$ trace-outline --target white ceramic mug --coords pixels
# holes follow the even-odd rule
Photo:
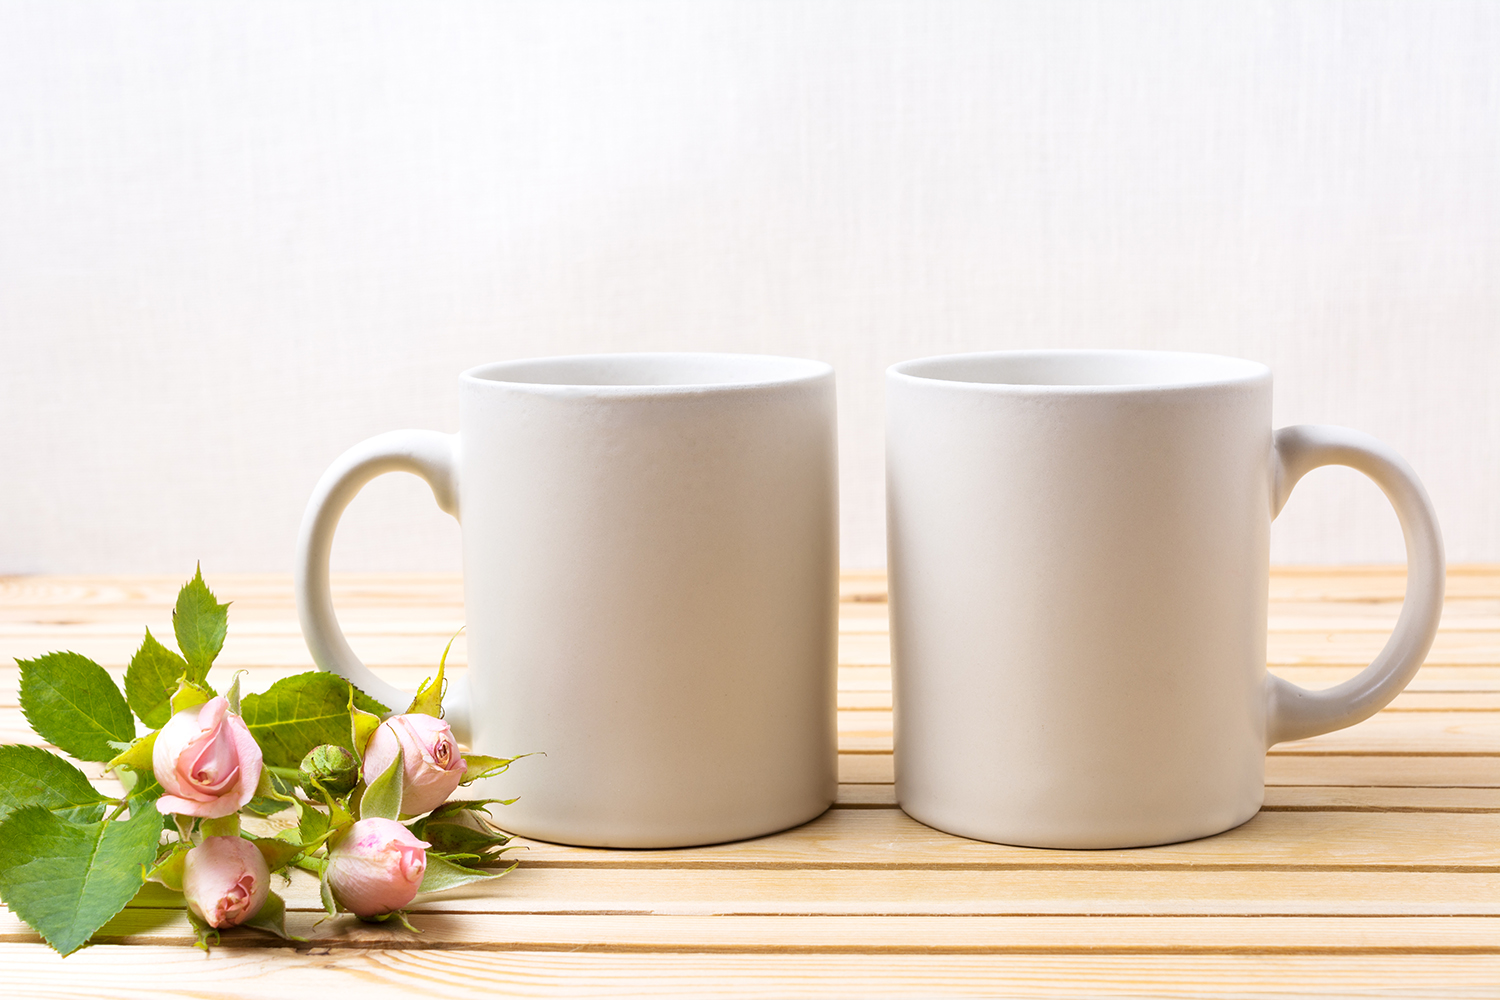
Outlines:
[[[1024,846],[1107,849],[1175,842],[1214,834],[1248,821],[1262,805],[1266,748],[1354,724],[1385,706],[1414,675],[1436,635],[1444,589],[1444,554],[1432,506],[1415,474],[1397,454],[1364,433],[1331,426],[1294,426],[1271,433],[1271,371],[1261,364],[1210,355],[1122,351],[1033,351],[933,357],[897,364],[888,371],[887,492],[897,795],[902,809],[929,826],[972,838]],[[1408,554],[1408,589],[1394,634],[1376,660],[1355,678],[1325,691],[1308,691],[1266,673],[1269,526],[1303,473],[1329,463],[1357,468],[1381,486],[1400,518]]]
[[[837,498],[834,375],[827,364],[800,359],[728,354],[630,354],[533,359],[485,365],[460,376],[460,432],[398,431],[369,439],[341,456],[318,483],[303,520],[295,584],[302,627],[314,660],[400,711],[411,698],[375,677],[352,653],[335,619],[328,583],[328,555],[339,515],[363,484],[384,471],[411,471],[429,482],[440,507],[461,520],[468,651],[467,683],[449,690],[448,707],[460,738],[492,756],[539,750],[479,792],[517,800],[497,817],[506,829],[536,839],[589,846],[670,847],[735,840],[773,832],[810,820],[831,805],[836,789]]]

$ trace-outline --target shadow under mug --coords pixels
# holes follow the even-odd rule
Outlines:
[[[1260,363],[1210,355],[1125,351],[1031,351],[932,357],[894,365],[887,374],[887,519],[894,682],[896,791],[901,808],[925,824],[970,838],[1023,846],[1107,849],[1168,843],[1215,834],[1248,821],[1262,805],[1267,748],[1358,723],[1386,705],[1415,674],[1436,635],[1444,591],[1444,555],[1437,521],[1424,488],[1400,456],[1368,435],[1336,426],[1293,426],[1271,433],[1272,372]],[[1266,673],[1269,527],[1301,475],[1328,464],[1349,465],[1375,480],[1396,509],[1406,540],[1409,586],[1393,636],[1375,661],[1358,676],[1327,690],[1309,691]]]
[[[811,820],[831,805],[836,789],[837,498],[834,375],[829,365],[809,360],[729,354],[624,354],[533,359],[486,365],[460,375],[460,433],[407,430],[369,438],[337,459],[316,486],[303,519],[296,564],[296,593],[302,629],[317,666],[340,674],[399,712],[411,698],[373,675],[352,652],[335,619],[328,579],[329,549],[340,514],[364,483],[386,471],[413,472],[428,482],[440,507],[461,521],[469,669],[446,701],[455,732],[479,752],[505,756],[540,750],[469,794],[519,800],[496,815],[503,828],[533,839],[603,847],[671,847],[729,841],[771,833]]]

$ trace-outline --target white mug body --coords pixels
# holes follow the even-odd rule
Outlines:
[[[299,537],[296,586],[299,616],[313,659],[398,710],[411,699],[360,663],[338,627],[328,581],[329,550],[341,511],[365,483],[383,472],[406,471],[426,478],[440,507],[461,520],[468,667],[444,703],[456,734],[481,754],[505,757],[531,753],[503,773],[462,790],[466,798],[516,799],[494,813],[502,828],[529,838],[597,847],[660,848],[723,842],[772,833],[811,820],[830,806],[836,791],[836,683],[838,539],[834,375],[829,365],[809,360],[729,354],[624,354],[533,359],[481,366],[460,376],[460,432],[396,431],[370,438],[339,456],[314,489]]]
[[[1122,847],[1179,841],[1223,831],[1251,818],[1262,804],[1266,729],[1266,611],[1272,493],[1271,375],[1264,366],[1232,359],[1122,352],[1023,352],[926,359],[893,367],[888,381],[888,513],[898,801],[912,817],[947,832],[1014,845],[1074,848]]]

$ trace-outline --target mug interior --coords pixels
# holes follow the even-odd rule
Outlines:
[[[1002,352],[952,355],[918,359],[894,365],[891,372],[921,379],[996,385],[1064,387],[1148,387],[1209,385],[1252,380],[1268,375],[1269,369],[1261,363],[1223,356],[1180,352],[1062,350]]]
[[[549,386],[604,387],[665,387],[756,386],[818,378],[831,370],[825,363],[806,359],[761,355],[698,353],[637,353],[627,354],[563,356],[500,362],[477,367],[464,373],[465,377],[487,382]]]

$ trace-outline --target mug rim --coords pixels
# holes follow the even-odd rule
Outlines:
[[[1220,387],[1247,384],[1270,379],[1271,371],[1267,365],[1251,360],[1210,353],[1132,349],[1037,349],[958,353],[910,359],[888,367],[888,378],[929,386],[945,385],[957,389],[1025,393],[1068,393],[1089,394],[1145,392]],[[1122,364],[1146,362],[1156,364],[1162,375],[1148,379],[1136,378],[1099,381],[1007,381],[933,372],[967,366],[1038,363],[1107,363],[1112,361]],[[1174,367],[1186,373],[1173,376],[1167,369]]]
[[[472,367],[460,373],[460,384],[543,393],[552,392],[601,394],[613,396],[666,395],[774,388],[812,382],[832,376],[834,371],[830,364],[812,359],[778,355],[726,352],[615,352],[548,356],[502,360]],[[606,367],[624,368],[633,365],[678,365],[680,371],[696,363],[701,366],[721,365],[743,369],[745,376],[660,381],[604,381],[548,376],[547,372]],[[529,371],[537,378],[499,377],[508,374],[514,376]]]

